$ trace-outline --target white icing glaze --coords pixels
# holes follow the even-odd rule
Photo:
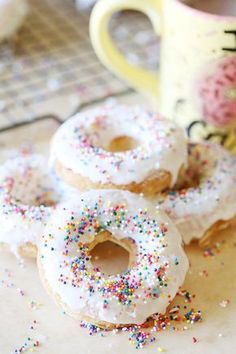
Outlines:
[[[229,220],[235,216],[236,212],[236,160],[234,156],[218,145],[206,143],[200,144],[189,144],[189,167],[184,178],[188,178],[195,175],[200,177],[199,185],[195,188],[190,188],[186,190],[170,191],[164,200],[162,196],[159,203],[162,209],[165,210],[174,221],[183,237],[184,242],[188,244],[194,239],[200,239],[210,227],[220,220]]]
[[[115,324],[141,324],[150,316],[155,313],[165,313],[166,308],[182,284],[188,269],[188,260],[182,248],[182,239],[176,228],[167,215],[162,212],[155,210],[155,205],[141,197],[126,191],[114,190],[95,190],[80,195],[80,199],[71,201],[56,208],[44,231],[44,235],[39,245],[39,261],[42,276],[53,294],[60,297],[60,303],[68,312],[81,316],[88,316],[97,321],[105,321]],[[90,243],[94,241],[99,233],[104,230],[108,231],[119,241],[126,239],[131,240],[136,262],[128,270],[121,274],[106,276],[97,268],[93,267],[88,250]]]
[[[152,173],[158,170],[162,170],[170,172],[172,176],[172,183],[175,183],[180,167],[186,163],[187,159],[187,147],[184,132],[171,121],[162,119],[155,114],[147,112],[140,108],[114,105],[104,106],[80,113],[75,116],[62,125],[58,130],[55,135],[52,142],[52,160],[58,160],[63,166],[84,177],[89,178],[92,182],[101,184],[110,183],[117,185],[126,185],[133,182],[140,183],[152,175]],[[128,136],[133,138],[139,142],[139,146],[133,150],[113,153],[106,151],[111,141],[116,138],[122,136]]]
[[[28,12],[28,4],[27,0],[0,0],[0,41],[12,37],[21,25],[24,19]]]
[[[1,225],[0,242],[9,244],[12,251],[17,255],[18,248],[28,242],[36,245],[38,236],[42,234],[42,230],[52,211],[52,206],[44,206],[55,204],[66,199],[73,190],[64,186],[59,182],[54,174],[50,172],[46,158],[41,155],[35,154],[28,154],[24,155],[20,154],[16,157],[8,160],[0,166],[0,221]]]

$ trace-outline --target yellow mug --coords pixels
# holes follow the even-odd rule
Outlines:
[[[147,96],[157,109],[165,116],[174,120],[186,129],[190,138],[196,141],[204,139],[221,143],[231,150],[236,150],[236,16],[213,14],[195,9],[189,5],[195,2],[192,0],[99,0],[91,15],[90,24],[90,35],[95,52],[103,64],[137,90]],[[149,72],[128,62],[115,46],[110,36],[108,28],[109,22],[113,14],[122,10],[136,10],[142,12],[148,16],[157,35],[161,36],[160,72]]]

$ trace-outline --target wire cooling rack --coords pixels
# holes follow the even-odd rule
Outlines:
[[[10,42],[1,44],[0,49],[0,128],[5,129],[9,127],[21,124],[22,122],[34,120],[46,115],[53,115],[63,120],[84,106],[111,96],[116,96],[126,94],[130,89],[101,65],[94,52],[90,42],[88,29],[89,21],[89,13],[76,11],[73,0],[30,0],[31,11],[16,39]],[[129,61],[153,69],[157,67],[158,50],[159,44],[146,17],[136,12],[123,12],[115,15],[111,22],[111,32],[119,48],[127,57]]]

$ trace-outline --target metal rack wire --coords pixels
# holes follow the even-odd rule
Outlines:
[[[67,118],[71,113],[83,106],[110,96],[124,95],[129,89],[101,65],[96,56],[90,43],[88,30],[89,18],[89,13],[76,11],[73,0],[31,0],[31,11],[24,25],[15,41],[0,45],[0,128],[6,128],[22,122],[36,119],[40,116],[51,114],[57,116],[62,120]],[[115,15],[111,23],[111,31],[121,51],[125,53],[129,60],[141,65],[145,64],[151,69],[157,65],[158,42],[147,19],[139,13],[127,12]],[[69,108],[61,112],[61,106]]]

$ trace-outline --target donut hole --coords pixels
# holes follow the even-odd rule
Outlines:
[[[104,238],[104,233],[102,233],[96,237],[96,240],[90,249],[91,262],[94,267],[99,269],[104,275],[109,276],[123,273],[129,268],[130,260],[130,254],[128,250],[127,243],[124,248],[121,241],[119,245],[113,237],[107,232]],[[109,234],[109,237],[106,235]]]
[[[130,136],[119,136],[110,141],[110,142],[106,150],[110,152],[123,152],[133,150],[139,146],[139,141],[136,139]]]
[[[24,179],[22,175],[22,178],[16,178],[15,182],[10,189],[8,188],[12,198],[18,203],[25,205],[32,206],[43,206],[48,207],[56,205],[58,197],[56,192],[50,182],[51,181],[45,181],[45,186],[40,179],[34,178],[34,176],[28,176]]]
[[[201,178],[198,171],[188,170],[184,171],[183,172],[183,173],[179,175],[179,176],[178,180],[174,189],[177,190],[183,189],[196,188],[199,186]]]
[[[199,169],[199,166],[194,166],[190,160],[189,165],[187,168],[182,167],[179,174],[177,182],[174,189],[177,190],[183,189],[196,188],[200,186],[202,176]]]
[[[20,203],[25,205],[38,207],[39,206],[43,206],[48,207],[56,205],[56,199],[52,192],[49,190],[42,190],[34,191],[29,188],[29,193],[24,193],[21,191],[16,191],[15,194],[13,190],[10,195],[14,198],[17,203]]]

